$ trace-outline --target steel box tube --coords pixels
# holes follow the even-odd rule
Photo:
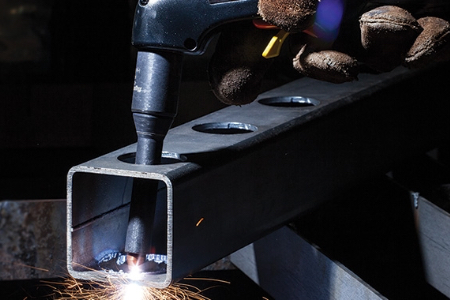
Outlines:
[[[317,100],[315,107],[272,107],[255,102],[243,107],[229,107],[170,130],[166,138],[165,151],[187,159],[153,166],[141,166],[123,162],[119,158],[128,156],[136,150],[136,145],[132,145],[72,168],[68,175],[68,270],[76,278],[102,280],[121,276],[117,274],[82,269],[80,265],[95,266],[96,258],[101,252],[123,247],[131,183],[134,177],[160,181],[157,207],[161,232],[166,232],[167,250],[167,273],[156,276],[147,275],[142,279],[147,285],[161,288],[231,253],[280,227],[293,218],[339,195],[341,191],[376,174],[387,171],[397,161],[416,154],[431,145],[432,141],[448,136],[448,125],[445,118],[438,117],[445,109],[437,104],[429,114],[422,114],[422,97],[408,97],[406,106],[401,100],[393,101],[388,97],[372,97],[375,93],[395,83],[401,82],[416,74],[401,68],[382,75],[362,74],[358,82],[339,85],[330,84],[309,79],[302,79],[263,94],[258,98],[304,96]],[[225,135],[199,132],[192,129],[195,125],[224,122],[251,124],[255,130],[246,133]],[[398,122],[398,117],[414,115],[414,122]],[[379,115],[373,123],[375,111]]]

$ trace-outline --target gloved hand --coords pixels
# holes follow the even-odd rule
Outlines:
[[[375,72],[387,72],[402,64],[412,69],[426,66],[433,62],[450,60],[450,0],[402,0],[398,1],[386,0],[371,1],[349,0],[259,0],[259,13],[264,22],[244,23],[232,24],[223,31],[210,62],[209,74],[211,85],[216,96],[226,104],[242,105],[252,102],[261,91],[261,85],[266,74],[274,62],[279,63],[280,58],[265,58],[261,55],[273,36],[278,35],[272,41],[279,46],[285,38],[283,56],[292,55],[292,67],[305,76],[335,83],[340,83],[355,80],[361,68],[367,68]],[[398,6],[385,6],[390,2],[395,2]],[[265,49],[270,54],[274,50]]]

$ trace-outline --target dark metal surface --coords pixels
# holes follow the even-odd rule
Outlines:
[[[290,228],[285,226],[259,240],[232,254],[231,259],[233,263],[255,282],[276,299],[282,299],[301,300],[305,299],[326,300],[345,300],[350,299],[387,300],[367,283],[343,265],[329,258],[319,249],[304,239]]]
[[[0,280],[36,279],[49,278],[53,278],[67,274],[65,267],[66,257],[65,229],[66,221],[65,216],[66,204],[66,200],[32,200],[10,201],[0,201]]]
[[[297,218],[287,226],[272,233],[231,255],[231,260],[251,278],[276,299],[313,299],[317,300],[356,299],[375,299],[374,290],[382,299],[429,299],[438,300],[449,299],[427,284],[425,273],[428,270],[419,241],[418,228],[429,225],[429,219],[417,227],[408,190],[396,184],[384,175],[373,178],[335,196],[332,202],[326,203],[319,209],[304,216]],[[427,232],[434,241],[428,244],[428,250],[444,239],[448,230],[433,230],[442,228],[430,226]],[[436,259],[436,263],[444,267],[449,258]],[[439,279],[441,283],[448,282],[448,278],[443,273]],[[434,249],[442,250],[441,246]],[[443,219],[437,218],[438,223]]]
[[[449,162],[447,158],[449,153],[448,143],[439,147],[422,156],[416,157],[406,162],[399,166],[390,173],[394,180],[407,189],[410,195],[410,199],[413,207],[415,224],[420,247],[421,256],[424,270],[424,276],[429,284],[438,290],[447,297],[450,297],[450,287],[448,284],[450,280],[450,202],[449,191],[450,175]]]
[[[430,102],[415,93],[408,82],[401,88],[404,99],[390,93],[389,86],[409,79],[415,74],[400,68],[383,75],[362,74],[358,82],[339,85],[335,85],[308,79],[302,79],[261,95],[260,99],[269,97],[300,96],[316,99],[319,105],[304,107],[273,107],[256,102],[243,107],[229,107],[170,130],[164,146],[166,151],[186,157],[186,161],[181,161],[152,166],[133,165],[117,159],[135,152],[137,145],[131,145],[71,169],[68,176],[68,268],[73,277],[101,280],[117,277],[118,274],[86,270],[80,266],[95,267],[99,255],[108,251],[121,251],[124,245],[132,182],[134,178],[159,181],[154,234],[163,236],[167,246],[167,273],[157,276],[145,275],[142,281],[151,286],[162,287],[217,260],[267,234],[291,219],[331,199],[345,189],[381,171],[386,171],[395,162],[425,149],[435,141],[448,135],[448,124],[442,116],[446,102],[438,101]],[[243,134],[214,134],[198,132],[192,129],[197,124],[235,122],[255,126],[257,130]]]
[[[418,230],[418,234],[420,241],[427,281],[439,291],[450,298],[450,288],[448,284],[450,280],[450,214],[437,206],[423,197],[419,197],[416,212],[416,218]]]

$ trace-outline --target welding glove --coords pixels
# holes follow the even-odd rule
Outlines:
[[[209,66],[209,77],[213,91],[219,100],[227,104],[240,105],[251,103],[266,86],[262,86],[269,70],[280,70],[279,65],[289,60],[290,66],[304,76],[334,83],[340,83],[356,80],[360,71],[380,72],[388,72],[401,65],[411,68],[420,68],[435,62],[450,60],[450,0],[402,0],[398,1],[388,0],[369,1],[351,0],[259,0],[258,7],[261,18],[252,22],[232,24],[222,32]],[[386,6],[394,1],[398,6]],[[289,69],[281,68],[282,72],[289,73]]]

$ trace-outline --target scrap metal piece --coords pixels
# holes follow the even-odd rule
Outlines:
[[[23,200],[19,201],[0,201],[0,280],[37,279],[58,277],[68,274],[65,267],[66,259],[66,221],[65,216],[66,204],[66,200]]]

